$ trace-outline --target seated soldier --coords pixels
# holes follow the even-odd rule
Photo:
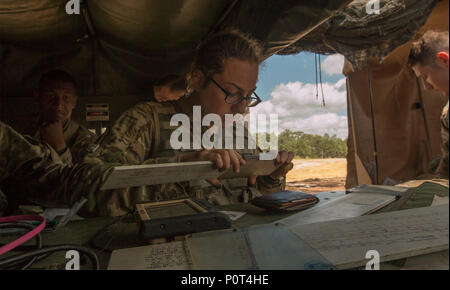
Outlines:
[[[32,202],[43,206],[56,207],[67,207],[84,197],[88,198],[85,212],[92,212],[93,202],[95,195],[111,171],[113,166],[88,158],[82,163],[72,166],[62,163],[54,150],[46,144],[41,144],[34,140],[25,138],[8,126],[0,122],[0,216],[10,213],[16,209],[18,205],[24,202]]]
[[[60,156],[63,162],[69,164],[75,163],[82,159],[96,139],[96,135],[77,123],[71,119],[72,111],[75,107],[77,102],[77,90],[75,80],[67,73],[60,70],[56,70],[45,73],[41,76],[37,90],[35,92],[35,98],[39,107],[39,116],[35,122],[22,133],[29,135],[38,140],[49,144]]]
[[[148,164],[166,162],[202,161],[209,160],[214,162],[220,170],[233,167],[236,172],[246,161],[234,150],[215,149],[209,150],[193,150],[191,154],[186,154],[186,150],[173,150],[169,141],[174,128],[170,127],[170,119],[175,114],[182,113],[192,117],[193,106],[201,106],[202,117],[211,113],[219,115],[223,120],[225,114],[246,114],[249,108],[261,101],[254,93],[258,77],[259,66],[262,61],[262,49],[258,42],[237,31],[226,31],[218,34],[205,41],[197,49],[188,79],[188,95],[178,101],[159,103],[148,102],[140,104],[126,111],[103,137],[98,157],[108,162],[117,162],[125,164]],[[212,180],[208,183],[201,181],[134,188],[114,193],[101,193],[97,199],[104,201],[109,198],[110,215],[120,215],[134,208],[135,203],[141,201],[153,201],[179,198],[193,195],[198,198],[204,198],[217,205],[223,205],[252,199],[258,192],[265,193],[284,191],[284,175],[293,168],[293,153],[283,151],[276,157],[275,164],[278,170],[267,176],[253,177],[237,180],[224,181]],[[258,154],[258,150],[244,150],[239,152]],[[114,203],[117,207],[113,208]]]
[[[427,31],[420,40],[413,44],[409,57],[409,64],[413,69],[417,77],[422,80],[424,88],[428,90],[434,90],[441,93],[443,97],[448,101],[443,110],[441,117],[441,141],[442,157],[436,172],[439,177],[449,179],[449,117],[448,112],[449,104],[448,100],[449,96],[449,38],[448,31],[443,32]]]

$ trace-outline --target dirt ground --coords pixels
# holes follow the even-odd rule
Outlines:
[[[289,172],[287,176],[287,185],[286,183],[287,190],[294,190],[309,193],[314,193],[326,191],[330,191],[345,190],[345,182],[347,171],[346,159],[294,159],[294,169]]]

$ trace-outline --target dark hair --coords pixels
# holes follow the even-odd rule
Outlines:
[[[171,88],[169,89],[176,90],[185,90],[186,88],[186,82],[184,77],[177,75],[175,75],[171,74],[173,75],[168,75],[161,79],[160,79],[153,84],[156,86],[167,86]]]
[[[418,63],[422,65],[429,64],[434,64],[434,61],[438,52],[446,51],[447,53],[449,50],[449,38],[448,31],[439,32],[437,31],[427,31],[418,41],[413,43],[409,56],[408,65],[413,66]]]
[[[242,60],[260,64],[263,60],[263,50],[261,45],[258,41],[243,33],[235,29],[227,29],[208,38],[197,47],[192,65],[190,74],[187,77],[188,86],[190,83],[191,73],[198,69],[204,73],[207,78],[223,71],[224,61],[229,58],[235,58]]]
[[[43,87],[45,82],[52,81],[58,81],[66,83],[72,83],[74,87],[76,92],[77,92],[77,84],[73,77],[68,73],[62,70],[53,70],[45,73],[41,76],[39,81],[38,88],[40,92]]]

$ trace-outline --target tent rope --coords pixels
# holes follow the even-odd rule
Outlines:
[[[321,62],[321,56],[319,53],[318,57],[319,67],[319,73],[320,83],[322,98],[323,107],[325,107],[326,106],[325,101],[325,99],[323,89],[322,73]]]
[[[370,102],[371,120],[372,124],[372,130],[374,146],[374,153],[375,163],[375,184],[379,184],[379,164],[378,159],[377,142],[376,138],[375,119],[374,112],[373,95],[373,91],[371,73],[370,65],[369,61],[367,61],[368,81],[369,94]]]

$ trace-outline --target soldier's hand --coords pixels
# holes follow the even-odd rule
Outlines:
[[[183,156],[181,159],[182,162],[203,161],[212,161],[214,168],[218,169],[219,171],[223,171],[228,169],[232,167],[235,173],[239,173],[240,167],[246,164],[245,160],[234,150],[218,149],[211,150],[204,150],[197,152],[193,154]]]
[[[56,122],[46,123],[41,124],[40,128],[39,128],[42,141],[43,141],[49,144],[56,152],[60,152],[64,150],[66,146],[64,138],[62,122],[57,121]]]
[[[277,156],[275,160],[275,166],[278,168],[268,176],[274,179],[277,179],[286,175],[289,171],[293,169],[294,165],[292,161],[294,157],[294,152],[280,151]]]
[[[180,162],[207,161],[213,161],[213,167],[221,171],[227,170],[231,167],[233,167],[234,172],[237,173],[240,171],[240,166],[246,164],[245,160],[234,150],[216,149],[211,150],[203,150],[192,154],[188,154],[181,157]],[[206,181],[213,185],[217,186],[221,184],[218,179],[214,178],[215,179],[207,179]]]

